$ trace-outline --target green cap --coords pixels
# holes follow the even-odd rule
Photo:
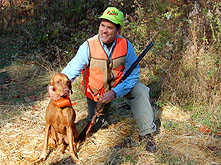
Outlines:
[[[123,13],[116,8],[114,7],[108,7],[104,12],[102,15],[103,16],[98,17],[101,19],[106,19],[110,21],[115,24],[120,24],[122,27],[123,23],[124,17]]]

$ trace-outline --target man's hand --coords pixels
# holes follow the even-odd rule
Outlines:
[[[53,100],[59,100],[61,97],[54,92],[53,87],[54,86],[48,86],[47,90],[48,88],[48,96]]]
[[[105,93],[104,94],[104,95],[100,97],[99,101],[103,103],[109,103],[113,101],[115,99],[116,95],[114,91],[112,90],[109,91]]]

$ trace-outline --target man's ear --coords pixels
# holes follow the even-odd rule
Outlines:
[[[117,31],[117,35],[119,35],[121,31],[121,26]]]

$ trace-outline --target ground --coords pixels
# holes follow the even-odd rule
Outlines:
[[[136,165],[150,164],[221,164],[221,152],[220,135],[207,132],[198,129],[198,127],[191,122],[189,114],[183,111],[180,107],[176,107],[171,105],[163,106],[160,108],[153,106],[155,115],[155,121],[158,127],[154,137],[157,147],[157,152],[153,154],[146,152],[143,144],[139,143],[138,138],[138,131],[129,106],[126,100],[122,99],[114,102],[111,109],[110,118],[112,123],[108,128],[102,129],[90,136],[78,149],[77,154],[82,164],[138,164]],[[45,123],[45,109],[49,101],[46,92],[46,87],[50,78],[56,71],[49,71],[40,65],[32,62],[24,60],[20,50],[19,38],[12,38],[7,37],[0,39],[0,45],[1,51],[0,76],[1,80],[0,85],[0,91],[1,95],[0,102],[0,160],[1,164],[73,164],[67,149],[65,154],[61,154],[61,146],[54,147],[50,147],[48,156],[46,161],[40,162],[38,160],[43,142],[43,134]],[[87,109],[85,99],[80,88],[80,79],[77,79],[73,86],[74,93],[71,97],[72,102],[78,103],[74,107],[77,114],[76,124],[79,131],[83,129],[87,115]]]

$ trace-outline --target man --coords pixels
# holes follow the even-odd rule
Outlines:
[[[72,82],[82,71],[83,75],[83,83],[85,90],[85,95],[87,96],[88,110],[88,119],[90,122],[95,112],[95,107],[98,100],[105,104],[102,114],[99,118],[95,125],[95,129],[99,128],[107,122],[108,122],[108,113],[111,102],[116,98],[120,98],[126,96],[130,103],[134,118],[135,119],[139,129],[139,136],[141,140],[146,142],[146,150],[152,152],[156,152],[155,144],[153,141],[152,133],[157,129],[153,121],[154,117],[152,108],[149,99],[149,88],[139,82],[139,65],[135,67],[131,74],[122,82],[118,83],[123,74],[129,69],[132,64],[137,58],[132,44],[126,39],[119,35],[120,33],[124,18],[123,13],[114,7],[108,7],[100,18],[101,20],[98,34],[84,42],[80,47],[76,55],[61,72],[68,76]],[[59,99],[53,92],[52,87],[49,87],[48,91],[50,98]]]

